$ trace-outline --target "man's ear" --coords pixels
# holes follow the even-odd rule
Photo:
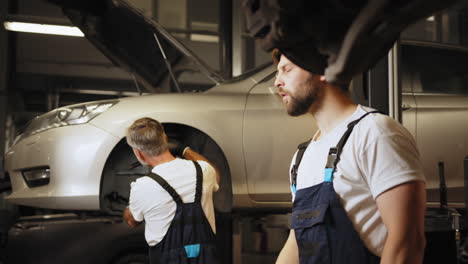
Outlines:
[[[146,162],[146,159],[144,154],[139,150],[135,148],[133,148],[133,151],[138,160],[140,160]]]

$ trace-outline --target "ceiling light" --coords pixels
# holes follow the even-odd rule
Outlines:
[[[206,42],[217,43],[219,42],[219,38],[218,36],[202,34],[192,34],[194,33],[190,34],[190,39],[191,41]]]
[[[65,26],[53,25],[33,23],[13,22],[7,22],[9,21],[3,23],[6,30],[20,32],[47,34],[59,35],[70,36],[84,37],[84,34],[77,27]]]

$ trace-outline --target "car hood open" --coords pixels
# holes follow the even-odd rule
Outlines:
[[[65,15],[84,33],[86,38],[106,56],[116,64],[122,67],[131,73],[150,90],[154,90],[170,73],[168,65],[172,68],[178,67],[182,64],[189,64],[194,67],[215,83],[221,83],[223,79],[220,74],[213,70],[182,44],[161,27],[157,22],[146,17],[123,0],[46,0],[61,7]]]

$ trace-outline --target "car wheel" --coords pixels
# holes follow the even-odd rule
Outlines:
[[[109,214],[120,215],[128,202],[130,187],[130,183],[140,177],[148,174],[150,168],[142,166],[138,161],[124,139],[117,144],[117,145],[111,153],[105,165],[101,181],[100,200],[101,210]],[[204,156],[217,167],[221,175],[220,189],[214,195],[214,205],[217,211],[225,213],[230,212],[232,208],[232,185],[230,171],[228,164],[223,152],[217,143],[207,135],[201,131],[194,128],[183,125],[171,123],[165,123],[164,126],[166,133],[171,141],[175,141],[190,147]]]
[[[142,166],[135,157],[132,150],[128,145],[124,139],[118,143],[111,153],[105,165],[101,179],[100,194],[100,203],[101,211],[113,215],[121,215],[124,208],[128,205],[128,201],[130,189],[130,183],[142,176],[147,175],[150,170],[149,167]]]

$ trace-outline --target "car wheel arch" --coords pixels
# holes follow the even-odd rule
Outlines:
[[[128,200],[128,195],[130,182],[143,175],[148,172],[141,166],[130,169],[135,166],[137,161],[126,142],[125,136],[114,146],[106,161],[101,177],[99,198],[101,211],[111,214],[119,215],[125,207],[125,200]],[[189,146],[196,151],[200,153],[216,166],[220,172],[221,176],[220,188],[213,196],[216,210],[220,212],[230,212],[232,208],[232,185],[230,168],[224,152],[216,141],[209,135],[203,131],[191,126],[184,124],[167,122],[163,124],[165,131],[169,138],[174,138]],[[126,192],[125,186],[129,187]],[[129,170],[125,171],[127,165]]]

